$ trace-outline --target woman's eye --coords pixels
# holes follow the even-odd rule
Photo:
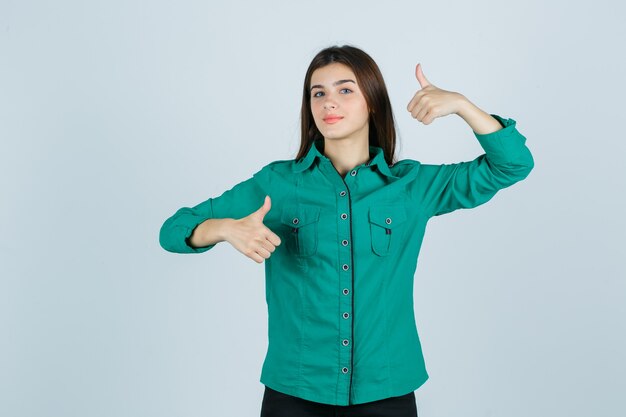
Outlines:
[[[323,94],[323,92],[321,91],[319,91],[315,93],[314,92],[313,97],[321,97],[317,94]],[[339,91],[346,91],[351,92],[353,91],[348,88],[344,88]]]

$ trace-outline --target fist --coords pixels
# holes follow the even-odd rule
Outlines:
[[[463,98],[465,97],[458,93],[441,89],[435,86],[427,80],[422,71],[421,64],[417,64],[415,74],[421,88],[415,94],[408,104],[407,109],[411,114],[411,116],[426,125],[430,124],[435,118],[459,112]]]
[[[269,258],[277,246],[281,244],[280,237],[263,224],[264,217],[271,208],[271,199],[266,195],[264,203],[258,210],[245,217],[234,221],[228,235],[227,241],[241,253],[259,263]]]

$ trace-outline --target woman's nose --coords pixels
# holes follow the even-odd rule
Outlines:
[[[336,106],[335,102],[331,100],[327,100],[324,104],[324,109],[332,109],[336,108]]]

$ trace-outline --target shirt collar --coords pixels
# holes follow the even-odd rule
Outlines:
[[[319,150],[323,148],[323,138],[319,138],[314,141],[305,157],[295,163],[293,167],[293,172],[298,173],[307,169],[314,163],[315,159],[326,160],[331,161]],[[371,157],[365,166],[375,165],[381,173],[387,176],[393,176],[385,159],[383,150],[381,147],[369,145],[369,150]]]

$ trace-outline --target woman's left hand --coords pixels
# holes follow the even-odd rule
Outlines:
[[[430,124],[435,118],[445,116],[459,111],[465,98],[462,94],[456,92],[444,90],[437,87],[432,84],[427,80],[422,71],[421,64],[417,64],[416,69],[416,77],[421,87],[415,94],[407,106],[407,110],[411,113],[412,117],[426,125]]]

